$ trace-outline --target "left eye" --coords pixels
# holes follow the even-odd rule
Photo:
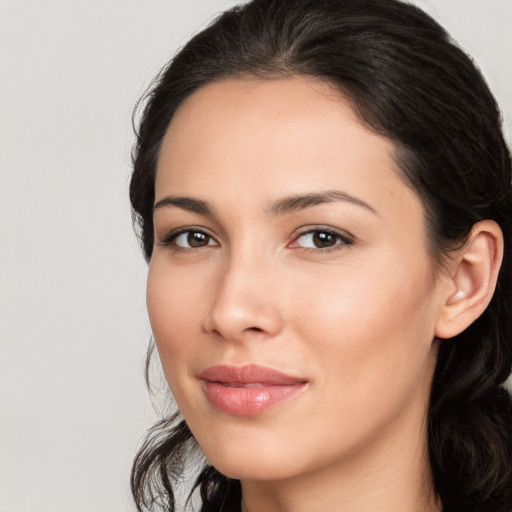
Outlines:
[[[347,237],[335,232],[324,230],[313,230],[302,234],[297,237],[295,244],[299,247],[313,249],[323,249],[330,248],[337,245],[344,244],[351,245],[351,241]]]

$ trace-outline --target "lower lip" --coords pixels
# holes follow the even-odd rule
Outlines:
[[[304,389],[307,383],[301,383],[290,385],[266,385],[255,387],[231,387],[215,382],[204,381],[203,389],[209,401],[217,410],[230,415],[247,416],[259,414],[273,406],[286,400],[292,397]]]

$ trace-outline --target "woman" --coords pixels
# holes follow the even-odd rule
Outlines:
[[[512,367],[511,163],[495,101],[470,59],[450,41],[444,30],[418,8],[393,0],[256,0],[227,12],[187,44],[160,75],[145,103],[134,153],[131,200],[149,270],[147,295],[149,316],[163,369],[180,412],[156,425],[133,463],[132,488],[139,510],[174,510],[173,488],[197,444],[206,458],[198,480],[202,511],[418,511],[510,512],[512,508],[512,402],[503,385]]]

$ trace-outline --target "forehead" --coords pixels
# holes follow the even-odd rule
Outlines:
[[[317,155],[331,144],[368,144],[390,157],[394,147],[387,139],[372,134],[357,117],[348,100],[329,83],[308,77],[291,77],[275,80],[241,79],[226,80],[206,85],[188,97],[176,112],[164,138],[160,161],[182,157],[191,157],[190,153],[209,152],[216,156],[215,150],[222,151],[223,145],[230,146],[232,155],[242,147],[246,154],[254,149],[250,155],[256,161],[279,156],[292,160],[299,149],[294,143],[309,140],[310,144],[302,146],[302,153],[313,153],[317,149]],[[194,139],[201,142],[200,146],[191,144]],[[260,150],[263,144],[268,149],[263,154]],[[349,158],[350,154],[345,151],[343,158]],[[352,154],[357,153],[355,145]]]
[[[164,138],[158,163],[156,186],[156,199],[165,194],[189,195],[247,206],[247,201],[269,202],[285,195],[322,190],[340,189],[374,205],[377,210],[394,205],[403,210],[404,205],[420,211],[421,207],[416,196],[403,181],[393,156],[394,146],[389,140],[373,132],[360,121],[347,99],[329,84],[312,78],[295,77],[275,80],[232,79],[207,85],[190,96],[177,111]]]

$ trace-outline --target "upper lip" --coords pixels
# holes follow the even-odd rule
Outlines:
[[[209,367],[200,373],[199,378],[211,382],[215,382],[227,384],[259,384],[273,386],[281,386],[302,384],[308,381],[302,378],[291,376],[272,368],[253,364],[241,366],[219,365]]]

